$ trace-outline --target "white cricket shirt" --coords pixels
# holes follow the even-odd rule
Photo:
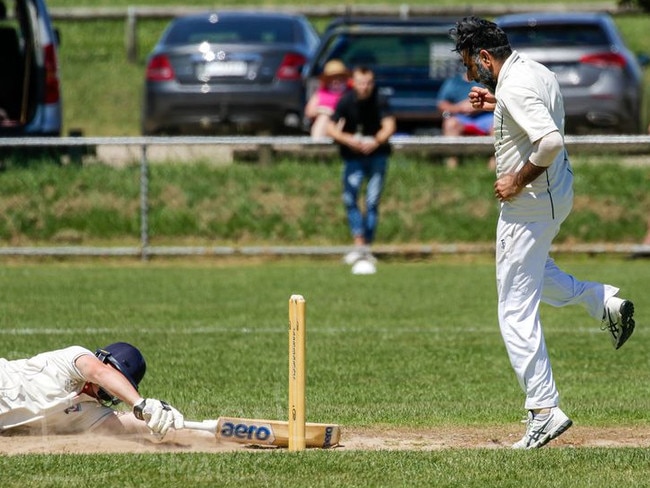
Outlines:
[[[534,143],[547,134],[557,130],[564,138],[564,109],[563,100],[555,74],[542,65],[514,51],[500,69],[495,94],[497,101],[494,113],[495,149],[497,178],[503,174],[517,172],[528,160],[534,149]],[[507,221],[522,222],[553,220],[559,215],[567,215],[571,208],[573,196],[573,175],[567,153],[565,149],[560,151],[554,161],[545,172],[530,184],[515,198],[501,204],[502,218]]]
[[[0,357],[0,431],[27,424],[35,428],[46,427],[49,431],[63,433],[87,430],[96,424],[113,410],[102,405],[93,398],[81,393],[86,381],[75,365],[76,359],[85,354],[94,356],[92,352],[80,346],[73,346],[66,348],[42,353],[30,358],[9,361]]]

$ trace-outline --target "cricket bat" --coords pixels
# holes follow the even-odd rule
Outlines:
[[[184,421],[184,428],[189,429],[207,431],[213,433],[217,439],[251,445],[288,447],[289,437],[288,422],[284,421],[227,417],[220,417],[215,420],[191,421]],[[338,445],[340,440],[340,426],[335,424],[313,423],[307,422],[305,426],[305,441],[306,447],[328,448]]]

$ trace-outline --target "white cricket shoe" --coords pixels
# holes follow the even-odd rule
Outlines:
[[[531,411],[528,412],[527,426],[525,434],[521,440],[512,445],[512,449],[530,449],[539,448],[545,445],[550,441],[565,432],[573,423],[559,407],[552,407],[549,413],[543,414],[535,414]]]
[[[364,246],[360,246],[356,248],[344,255],[343,262],[348,265],[352,265],[361,260],[366,260],[376,264],[377,259],[373,256],[368,247]]]
[[[610,331],[612,344],[615,349],[619,349],[629,338],[633,333],[635,326],[635,322],[633,318],[634,312],[634,306],[631,301],[622,299],[618,297],[614,296],[607,300],[604,312],[602,330],[606,330]]]
[[[370,275],[376,273],[376,267],[373,261],[363,258],[354,263],[352,267],[352,274],[359,275]]]
[[[352,265],[363,258],[366,253],[365,249],[355,249],[345,254],[343,258],[343,262],[348,265]]]

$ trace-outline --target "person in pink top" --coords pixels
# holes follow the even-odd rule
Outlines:
[[[343,94],[349,87],[350,74],[344,63],[334,58],[326,63],[320,78],[320,83],[318,89],[312,94],[305,107],[305,115],[311,122],[311,126],[310,135],[315,139],[327,137],[326,130],[327,124],[330,116],[334,111],[336,105]]]

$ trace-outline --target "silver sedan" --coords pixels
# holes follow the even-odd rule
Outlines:
[[[142,120],[142,131],[144,135],[167,134],[222,134],[253,133],[288,134],[301,131],[304,92],[301,75],[304,66],[311,58],[319,42],[318,33],[303,15],[265,12],[207,12],[202,14],[179,17],[172,21],[148,58]]]

